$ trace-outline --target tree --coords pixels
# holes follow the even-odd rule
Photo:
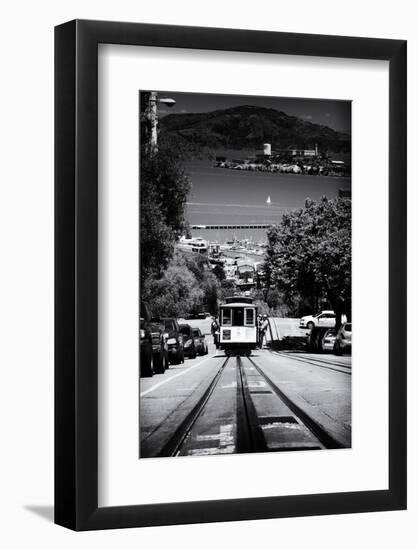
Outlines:
[[[225,280],[226,279],[226,275],[223,266],[220,264],[216,264],[214,268],[212,270],[213,273],[217,278],[220,282]]]
[[[217,313],[218,307],[218,302],[221,294],[219,281],[211,269],[207,256],[202,254],[194,254],[186,253],[183,257],[188,268],[195,277],[203,294],[201,302],[196,305],[196,310],[201,310],[202,307],[213,315]]]
[[[175,245],[181,235],[190,236],[189,226],[185,219],[186,200],[192,184],[184,171],[183,164],[189,153],[183,142],[163,132],[158,136],[158,147],[150,147],[150,141],[155,125],[155,120],[150,115],[149,108],[150,92],[141,92],[141,112],[140,203],[140,280],[141,296],[152,304],[153,314],[157,316],[182,316],[188,312],[199,311],[204,307],[212,313],[217,312],[220,284],[217,278],[211,272],[207,257],[196,254],[183,254],[176,250]]]
[[[198,309],[199,305],[204,299],[204,291],[201,287],[201,283],[188,267],[184,257],[180,252],[176,252],[171,259],[167,268],[160,277],[148,277],[144,282],[142,293],[143,297],[152,304],[152,312],[154,316],[171,316],[180,317],[193,310]]]
[[[152,311],[154,316],[173,316],[180,317],[190,313],[197,313],[203,310],[208,311],[212,314],[216,314],[218,309],[218,302],[221,296],[221,290],[220,283],[208,267],[208,262],[205,256],[176,250],[173,255],[165,271],[158,277],[149,277],[145,279],[141,292],[144,299],[152,304]]]
[[[228,279],[224,279],[226,280],[221,281],[221,296],[223,299],[230,296],[234,295],[236,291],[236,285],[234,280]]]
[[[268,236],[268,243],[265,270],[268,283],[283,293],[289,305],[293,305],[300,301],[311,309],[315,308],[320,297],[326,297],[336,313],[336,325],[340,325],[342,312],[350,315],[351,307],[351,201],[347,199],[339,199],[329,200],[325,196],[318,202],[307,200],[304,208],[285,214],[280,224],[270,229]]]
[[[218,312],[218,304],[220,296],[220,285],[218,279],[210,272],[206,272],[201,288],[203,292],[204,296],[204,303],[207,310],[211,315],[216,315]]]
[[[140,192],[140,233],[141,255],[141,285],[150,277],[160,277],[168,265],[173,255],[175,243],[181,235],[189,234],[189,228],[185,218],[185,211],[187,196],[192,185],[183,168],[184,153],[170,137],[160,136],[158,140],[158,150],[151,154],[150,149],[146,145],[149,138],[149,123],[142,111],[141,122]]]

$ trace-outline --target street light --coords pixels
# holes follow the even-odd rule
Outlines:
[[[159,101],[159,103],[165,104],[167,107],[172,108],[176,103],[176,101],[174,99],[170,98],[160,98]]]
[[[158,151],[157,142],[157,130],[158,118],[157,107],[158,103],[165,105],[169,108],[172,108],[177,102],[172,98],[158,98],[157,92],[150,92],[148,99],[148,104],[145,108],[145,114],[149,121],[150,125],[150,137],[148,146],[150,154],[154,154]]]

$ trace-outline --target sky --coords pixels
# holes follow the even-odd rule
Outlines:
[[[288,115],[296,116],[314,123],[324,125],[341,132],[351,133],[351,102],[347,101],[323,99],[307,99],[280,97],[206,94],[201,94],[170,91],[158,91],[158,98],[173,98],[176,102],[175,106],[170,108],[160,105],[158,111],[161,118],[171,113],[190,113],[209,112],[220,109],[224,109],[241,105],[251,105],[272,108],[284,112]]]

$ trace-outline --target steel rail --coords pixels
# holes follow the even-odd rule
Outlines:
[[[184,443],[207,403],[216,387],[222,373],[230,358],[226,357],[213,379],[204,393],[193,408],[187,415],[170,438],[165,444],[157,456],[178,456]]]
[[[313,434],[324,447],[328,449],[333,449],[344,448],[344,446],[332,436],[316,421],[291,400],[249,356],[248,358],[249,362],[253,365],[258,372],[264,379],[273,391],[284,403],[301,421],[309,431],[313,433]]]
[[[245,373],[242,367],[241,356],[236,356],[237,376],[237,453],[258,452],[264,452],[268,450],[264,434],[260,425],[259,418],[250,393]]]
[[[310,365],[322,368],[336,372],[350,376],[352,375],[351,368],[353,367],[340,364],[336,365],[341,367],[339,368],[328,366],[334,363],[329,363],[325,361],[321,361],[320,359],[306,358],[297,356],[293,356],[286,354],[278,352],[274,352],[277,356],[288,358],[292,360],[310,364]],[[351,369],[349,370],[343,370],[341,369]]]

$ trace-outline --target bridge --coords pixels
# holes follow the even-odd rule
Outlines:
[[[266,223],[267,224],[221,224],[199,225],[190,225],[191,230],[203,230],[210,229],[208,230],[223,229],[266,229],[270,228],[274,224],[270,224]]]

